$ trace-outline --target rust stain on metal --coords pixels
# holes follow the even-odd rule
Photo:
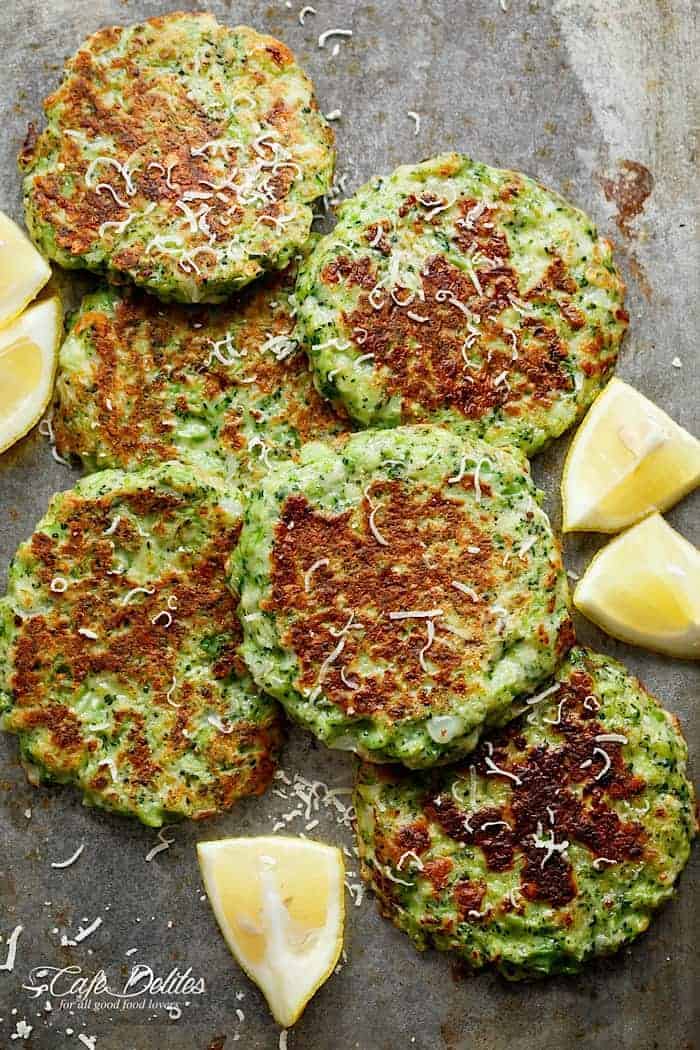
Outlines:
[[[617,210],[616,224],[625,237],[635,236],[629,224],[641,213],[654,185],[654,179],[651,171],[639,162],[625,159],[619,162],[620,173],[616,179],[601,177],[600,182],[607,200],[615,203]]]
[[[630,252],[628,255],[628,266],[631,273],[635,279],[640,289],[647,300],[650,300],[652,296],[652,289],[645,271],[634,253]]]

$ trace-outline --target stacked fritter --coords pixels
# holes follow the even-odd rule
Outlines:
[[[245,28],[226,29],[206,15],[176,15],[94,35],[69,63],[62,86],[47,102],[48,129],[24,148],[26,220],[37,243],[61,265],[88,268],[147,289],[103,287],[82,301],[61,351],[55,417],[57,449],[96,473],[59,497],[12,564],[8,596],[0,603],[3,726],[17,734],[30,775],[76,782],[90,801],[158,825],[172,816],[216,814],[269,781],[282,728],[276,703],[326,744],[361,756],[356,802],[362,866],[387,915],[420,945],[456,950],[474,968],[492,961],[509,978],[573,970],[592,954],[608,952],[642,931],[686,862],[695,825],[682,736],[675,723],[619,664],[575,647],[561,552],[524,459],[576,422],[610,376],[625,328],[624,288],[605,242],[585,215],[530,179],[449,154],[372,181],[343,205],[332,234],[310,238],[311,203],[330,188],[334,157],[331,132],[317,109],[310,83],[283,44]],[[255,278],[261,278],[236,299],[220,302]]]
[[[333,134],[318,109],[311,84],[283,43],[244,27],[226,28],[207,15],[175,14],[133,26],[98,31],[68,63],[60,89],[46,101],[48,127],[37,137],[32,131],[22,155],[27,225],[37,245],[58,264],[101,272],[116,284],[87,295],[73,319],[61,352],[54,419],[57,448],[64,456],[76,454],[89,472],[104,469],[58,497],[11,565],[8,594],[0,607],[3,726],[20,735],[22,758],[31,777],[75,782],[88,801],[160,825],[175,816],[203,817],[228,809],[238,797],[263,791],[273,772],[283,729],[278,706],[258,691],[240,656],[236,594],[226,587],[225,564],[242,526],[245,484],[309,439],[340,432],[346,425],[318,396],[292,331],[294,273],[302,250],[308,251],[313,201],[330,189],[334,163]],[[220,302],[260,275],[260,282],[219,308],[192,304]],[[129,286],[128,278],[159,298]]]

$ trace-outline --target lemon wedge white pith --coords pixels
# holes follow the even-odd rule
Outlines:
[[[50,278],[51,272],[48,262],[40,255],[27,236],[8,216],[0,211],[0,325],[4,325],[18,315],[37,294]]]
[[[224,937],[234,956],[248,975],[261,989],[277,1022],[287,1029],[299,1018],[309,1000],[333,971],[342,949],[344,918],[344,866],[342,854],[337,848],[310,840],[279,836],[264,836],[255,838],[233,838],[197,844],[197,851],[206,891]]]
[[[0,453],[26,434],[42,415],[52,395],[58,348],[62,331],[62,308],[57,296],[34,304],[12,322],[0,329]]]
[[[614,539],[599,552],[576,587],[573,600],[577,609],[612,636],[629,643],[681,658],[700,659],[700,552],[677,532],[658,514],[654,514]]]
[[[700,483],[700,442],[679,425],[657,406],[629,385],[613,378],[586,416],[573,441],[565,463],[562,482],[563,531],[585,531],[616,532],[653,512],[666,510]]]

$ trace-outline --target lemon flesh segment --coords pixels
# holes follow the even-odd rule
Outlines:
[[[18,315],[35,297],[52,275],[48,262],[40,255],[27,236],[8,216],[0,211],[0,326],[4,325]]]
[[[573,441],[565,463],[562,482],[563,531],[589,531],[617,532],[653,512],[666,510],[700,483],[700,442],[653,403],[629,385],[613,378],[587,414]]]
[[[62,333],[62,309],[59,297],[52,297],[29,308],[11,323],[0,329],[0,453],[26,434],[41,417],[51,398],[56,370],[58,349]]]
[[[285,1028],[295,1023],[310,999],[334,970],[342,949],[344,922],[344,864],[342,854],[337,848],[309,840],[279,836],[234,838],[197,844],[197,853],[206,891],[224,937],[232,953],[247,974],[261,989],[277,1022]]]
[[[700,659],[700,552],[655,513],[610,542],[596,556],[575,589],[573,601],[576,608],[610,635],[623,641],[669,655],[689,659]]]

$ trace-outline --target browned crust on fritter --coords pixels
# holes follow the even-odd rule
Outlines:
[[[92,379],[70,376],[70,396],[57,402],[54,418],[56,444],[61,455],[106,451],[112,464],[131,470],[147,463],[177,458],[178,450],[172,438],[179,416],[188,413],[188,399],[198,396],[209,407],[225,398],[236,387],[244,391],[253,414],[257,402],[281,389],[284,393],[284,421],[296,429],[301,443],[340,432],[343,422],[315,390],[304,354],[299,352],[279,362],[271,351],[260,351],[269,336],[293,336],[294,322],[289,310],[272,307],[277,294],[283,302],[293,285],[294,267],[282,274],[268,277],[224,306],[216,308],[167,306],[147,294],[126,291],[114,309],[93,309],[80,314],[72,333],[89,338],[94,354]],[[246,444],[234,406],[223,413],[218,438],[225,449],[246,459]],[[236,349],[244,355],[230,367],[212,355],[213,344],[230,334]],[[84,429],[77,412],[81,405],[97,414],[97,430]],[[177,385],[187,394],[176,396],[172,388]]]
[[[323,680],[324,697],[350,715],[381,715],[391,721],[441,712],[455,694],[466,700],[476,687],[467,681],[488,661],[489,639],[497,636],[496,615],[486,600],[476,601],[453,587],[452,580],[466,580],[480,594],[487,593],[495,578],[517,578],[518,568],[513,560],[502,566],[502,552],[495,552],[485,524],[482,529],[466,512],[456,490],[454,498],[428,486],[407,487],[401,480],[370,483],[358,511],[327,515],[314,510],[304,496],[294,495],[286,499],[275,533],[271,562],[272,592],[264,607],[293,616],[282,642],[296,654],[301,671],[297,687],[306,693],[316,684],[322,664],[338,643],[338,634],[354,612],[354,622],[363,625],[361,642],[357,631],[347,630],[342,655],[327,668]],[[391,621],[388,614],[406,609],[454,609],[468,638],[457,637],[436,625],[436,637],[426,656],[435,685],[429,694],[419,689],[425,675],[418,658],[426,640],[426,620]],[[342,681],[341,672],[353,683],[353,662],[360,652],[384,672],[359,676],[354,689]],[[374,524],[389,545],[382,547],[371,531],[369,519],[375,507]],[[305,589],[305,573],[322,557],[330,561],[315,570]],[[471,488],[474,478],[467,474],[454,488]],[[556,587],[555,572],[542,586]],[[525,607],[530,597],[524,593],[520,600]],[[482,483],[482,493],[491,494],[487,484]],[[479,547],[479,553],[469,553],[468,546]]]
[[[60,87],[43,102],[46,113],[60,113],[60,134],[47,131],[38,137],[31,126],[18,160],[25,170],[30,170],[48,148],[57,151],[50,172],[34,175],[31,191],[33,212],[53,228],[57,245],[70,256],[81,258],[100,240],[101,224],[122,222],[128,211],[118,203],[125,195],[124,182],[112,165],[101,165],[98,180],[92,187],[85,183],[89,164],[78,142],[63,129],[84,134],[89,141],[103,136],[111,139],[115,147],[109,154],[122,164],[140,150],[154,166],[137,171],[136,192],[124,202],[140,213],[152,202],[165,210],[160,223],[165,226],[183,217],[176,204],[188,193],[201,194],[209,185],[220,186],[223,177],[206,155],[192,155],[192,151],[227,135],[227,124],[208,115],[188,89],[187,81],[170,71],[142,63],[144,53],[163,62],[179,58],[177,35],[180,23],[210,17],[179,12],[146,20],[130,39],[123,54],[106,54],[118,45],[126,30],[116,25],[93,34],[68,63]],[[215,272],[219,261],[210,248],[230,242],[245,214],[233,197],[221,192],[207,198],[206,231],[196,235],[196,269],[189,263],[181,268],[199,285]],[[282,166],[266,183],[267,199],[257,213],[258,222],[273,231],[294,179],[293,170]],[[283,141],[296,141],[301,133],[300,114],[289,109],[281,95],[274,99],[266,116]],[[144,262],[144,245],[128,245],[114,254],[109,264],[116,270],[129,272],[137,266],[144,281],[156,274],[163,258],[155,257],[150,268]],[[278,74],[296,62],[290,49],[272,37],[261,37],[255,47],[269,41],[263,49]],[[236,31],[216,24],[210,30],[223,53],[232,45],[227,37]],[[319,122],[318,134],[328,150],[333,147],[333,130]],[[229,147],[230,170],[245,162],[237,148]],[[259,155],[272,162],[274,153],[268,142],[259,144]],[[121,105],[109,104],[114,81],[119,81]],[[275,76],[254,75],[275,95]],[[313,95],[308,104],[311,111],[319,110]],[[238,27],[238,32],[251,33],[244,27]]]
[[[546,838],[552,825],[549,809],[555,816],[557,842],[564,839],[586,846],[594,856],[620,862],[643,856],[646,834],[638,822],[621,820],[609,802],[639,795],[646,786],[644,779],[628,772],[619,743],[607,742],[603,745],[610,759],[610,769],[601,776],[606,763],[597,750],[596,736],[607,731],[596,718],[594,679],[584,671],[576,671],[561,686],[556,698],[561,702],[561,720],[557,728],[564,738],[561,745],[527,747],[519,721],[510,725],[488,744],[481,744],[471,760],[479,777],[487,776],[487,759],[518,778],[520,782],[508,781],[513,791],[507,805],[483,807],[465,818],[465,811],[449,793],[429,792],[423,806],[428,821],[456,841],[482,849],[488,870],[496,873],[519,867],[521,895],[528,901],[545,901],[555,907],[563,907],[575,898],[577,891],[573,867],[566,857],[555,851],[543,865],[543,851],[534,844],[534,834],[539,830]],[[583,794],[579,800],[572,788],[583,785]],[[461,771],[468,783],[468,766]],[[494,827],[483,826],[503,821]]]
[[[469,224],[463,220],[478,202],[470,198],[459,201],[460,217],[455,226],[457,246],[473,261],[473,277],[440,254],[432,255],[421,272],[422,293],[406,307],[411,292],[399,287],[394,291],[399,303],[384,290],[371,302],[369,298],[378,276],[370,256],[340,255],[325,265],[319,279],[329,285],[345,284],[363,289],[356,307],[343,317],[345,330],[362,354],[374,354],[374,367],[386,366],[382,378],[389,395],[402,397],[403,422],[423,421],[442,408],[454,408],[473,421],[498,408],[513,418],[526,414],[529,406],[550,407],[561,393],[573,391],[573,382],[567,365],[572,364],[569,347],[555,327],[526,312],[530,303],[551,304],[574,332],[585,326],[585,317],[572,300],[578,289],[561,257],[554,256],[542,279],[520,299],[519,282],[506,236],[497,228],[498,208],[487,208]],[[613,366],[613,356],[606,357],[604,337],[598,331],[580,347],[575,364],[587,377],[605,377]],[[440,197],[418,199],[411,194],[398,211],[417,234],[440,223],[440,217],[430,217],[429,205],[446,204]],[[479,318],[479,331],[490,352],[478,367],[464,367],[474,340],[464,308]],[[520,303],[521,316],[518,331],[505,327],[497,317],[511,305],[511,296]],[[364,240],[386,254],[391,250],[383,233],[375,245],[379,224],[374,222],[364,230]],[[617,319],[626,322],[626,312],[620,307]],[[516,182],[510,189],[517,194],[520,185]],[[500,196],[508,200],[508,186]]]
[[[196,728],[204,711],[224,712],[214,684],[179,680],[175,694],[177,710],[169,703],[171,686],[175,680],[179,650],[191,633],[223,639],[211,672],[214,680],[246,672],[237,650],[242,635],[236,613],[236,598],[225,585],[225,564],[241,527],[225,527],[214,508],[198,507],[199,517],[212,516],[211,541],[190,560],[186,572],[169,570],[151,584],[152,594],[139,593],[137,600],[124,605],[124,598],[135,584],[127,575],[114,573],[113,541],[126,550],[139,548],[144,543],[133,524],[123,517],[110,537],[102,535],[113,518],[114,493],[89,501],[71,493],[64,496],[59,509],[60,540],[39,531],[31,539],[28,552],[36,578],[48,589],[55,576],[71,581],[65,593],[52,591],[52,611],[27,618],[16,617],[9,680],[14,702],[4,727],[15,732],[45,729],[53,746],[42,748],[42,763],[49,773],[60,778],[76,773],[96,751],[97,739],[83,735],[80,721],[68,704],[53,698],[77,695],[88,676],[110,674],[149,696],[149,702],[172,726],[156,754],[150,746],[143,713],[123,695],[114,697],[111,751],[120,775],[120,788],[135,796],[141,786],[164,791],[163,807],[175,811],[192,807],[197,818],[231,806],[238,796],[263,792],[272,775],[281,732],[274,720],[258,725],[239,722],[230,733],[214,735],[204,757],[212,778],[211,783],[190,785],[168,773],[169,763],[193,745],[185,733]],[[145,491],[116,494],[137,515],[154,515],[153,534],[164,533],[184,500],[176,494]],[[88,785],[96,792],[109,792],[111,772],[103,767]],[[169,625],[158,613],[175,608]],[[76,563],[81,567],[80,579],[71,579]],[[96,639],[80,633],[81,628],[97,635]]]

